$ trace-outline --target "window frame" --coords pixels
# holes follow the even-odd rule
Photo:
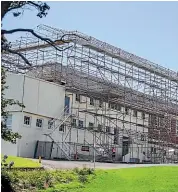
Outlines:
[[[32,117],[27,115],[24,115],[24,119],[23,117],[24,120],[23,125],[29,127],[31,127],[32,119]],[[29,118],[29,124],[27,124],[25,123],[25,119],[26,117]]]
[[[88,125],[89,129],[94,129],[94,123],[91,122],[90,121]]]
[[[101,100],[99,100],[99,107],[102,108],[103,106],[103,101]]]
[[[77,126],[77,119],[73,118],[72,121],[72,126],[76,128]],[[74,122],[75,122],[75,123],[74,124]]]
[[[138,117],[138,111],[137,110],[133,110],[133,117]]]
[[[84,121],[80,120],[78,122],[78,126],[79,128],[83,128],[84,124]],[[80,125],[82,121],[82,126],[80,126]]]
[[[12,130],[12,114],[8,114],[6,120],[5,119],[6,127],[7,129]],[[9,117],[11,117],[10,120],[11,123],[8,125],[7,123],[9,119]]]
[[[122,106],[119,104],[117,104],[117,111],[122,111]]]
[[[128,115],[129,115],[129,110],[131,110],[127,107],[125,107],[125,114]]]
[[[43,118],[37,118],[36,121],[36,127],[39,128],[43,128],[43,124],[44,120]],[[38,120],[41,120],[41,126],[37,126],[37,123],[39,123]]]
[[[106,133],[110,133],[111,131],[111,127],[110,126],[106,126]]]
[[[58,128],[59,132],[65,132],[65,124],[61,124],[63,125],[60,125],[59,130]]]
[[[102,127],[104,127],[100,124],[98,124],[97,128],[98,132],[102,132]]]
[[[90,105],[94,106],[94,98],[91,98],[90,96]]]
[[[81,102],[81,95],[78,93],[77,92],[75,99],[75,101],[80,102]]]
[[[55,126],[55,121],[51,120],[48,120],[48,129],[50,130],[54,128]],[[52,125],[49,124],[52,123]],[[50,126],[49,127],[49,125],[50,125]]]
[[[111,103],[111,109],[115,110],[115,104],[113,103]]]
[[[142,119],[145,120],[146,119],[146,115],[145,112],[142,112],[141,115],[142,115]]]

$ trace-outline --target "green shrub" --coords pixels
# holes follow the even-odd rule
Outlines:
[[[12,185],[11,180],[7,172],[6,171],[2,171],[1,174],[1,191],[4,192],[14,192],[14,190]]]
[[[78,177],[80,182],[82,183],[86,183],[88,180],[87,175],[79,175],[79,177]]]
[[[83,167],[85,168],[81,169],[75,168],[73,171],[78,174],[78,178],[79,182],[84,183],[88,182],[88,181],[90,175],[94,175],[94,169]]]
[[[67,187],[73,183],[83,184],[83,183],[87,182],[90,175],[94,174],[94,170],[92,169],[84,168],[84,169],[64,170],[49,171],[45,170],[31,171],[22,171],[12,170],[6,171],[10,181],[16,192],[17,191],[35,191],[44,190],[48,188],[54,189],[54,186],[59,185]]]
[[[84,169],[80,169],[78,173],[80,175],[90,175],[94,173],[94,170],[90,168],[82,168]]]
[[[73,169],[74,172],[78,174],[80,170],[78,167],[77,167]]]
[[[75,168],[74,171],[75,172],[79,175],[89,175],[94,174],[94,169],[90,168],[82,168],[84,169]]]
[[[2,160],[1,161],[1,167],[5,169],[6,168],[12,168],[14,166],[14,162],[12,161],[8,162],[8,157],[9,156],[5,155],[2,157],[1,155]]]

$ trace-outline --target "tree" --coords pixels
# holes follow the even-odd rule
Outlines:
[[[5,95],[4,91],[9,87],[7,86],[6,85],[6,80],[5,82],[6,76],[6,71],[2,66],[1,71],[1,138],[12,143],[16,143],[16,139],[22,137],[17,133],[13,133],[12,130],[8,129],[6,125],[6,123],[8,116],[9,113],[8,112],[6,109],[8,105],[18,105],[22,107],[24,107],[24,105],[19,102],[12,99],[7,99],[4,97]]]
[[[47,13],[50,8],[47,4],[42,2],[28,1],[1,1],[1,22],[7,13],[11,13],[15,16],[13,17],[17,17],[22,14],[22,12],[26,9],[24,8],[32,7],[36,9],[37,11],[37,17],[39,17],[41,18],[47,15]],[[63,51],[66,49],[71,48],[69,47],[62,49],[57,46],[56,45],[56,41],[50,40],[52,39],[43,37],[35,32],[35,31],[31,29],[27,29],[19,28],[18,29],[14,29],[8,30],[2,29],[1,32],[1,51],[2,53],[6,52],[5,53],[15,54],[21,57],[25,62],[27,64],[30,66],[31,66],[30,62],[26,59],[24,55],[17,51],[11,49],[11,45],[10,44],[5,37],[6,34],[10,34],[20,32],[26,32],[30,33],[37,38],[42,39],[40,40],[44,41],[49,44],[53,47],[58,51]],[[64,43],[69,43],[69,41],[64,39],[67,36],[76,36],[80,37],[76,34],[63,34],[57,41],[60,41]],[[82,38],[83,39],[87,40],[88,39]]]
[[[8,105],[18,105],[22,107],[24,107],[24,105],[19,102],[12,99],[6,99],[5,96],[5,91],[8,87],[6,85],[6,69],[2,67],[1,70],[1,138],[6,141],[8,141],[15,144],[17,139],[21,138],[21,137],[17,132],[15,133],[8,129],[6,125],[6,122],[8,117],[8,113],[7,109]],[[6,14],[12,12],[15,18],[16,17],[23,13],[22,12],[26,6],[30,6],[35,8],[38,11],[37,16],[41,18],[47,15],[47,12],[50,8],[46,3],[29,1],[1,1],[1,22],[6,15]],[[26,64],[31,65],[29,62],[22,54],[15,51],[11,49],[10,43],[8,41],[5,37],[5,34],[9,34],[20,31],[26,31],[31,33],[37,37],[42,39],[47,42],[53,45],[53,43],[50,39],[44,38],[36,34],[33,30],[29,29],[14,29],[9,31],[2,29],[1,32],[1,53],[7,52],[12,54],[16,54],[20,56],[25,62]]]
[[[13,17],[17,17],[22,14],[23,11],[28,7],[32,7],[36,9],[38,13],[37,14],[38,17],[42,18],[42,17],[47,15],[47,12],[50,8],[47,4],[42,2],[26,1],[1,1],[1,21],[3,21],[3,18],[9,13],[11,13],[15,16]],[[44,38],[34,32],[33,30],[29,29],[15,29],[9,30],[1,29],[1,53],[5,53],[4,52],[18,55],[24,60],[26,64],[31,65],[24,55],[19,52],[12,50],[11,47],[10,42],[5,38],[5,34],[10,34],[18,32],[27,32],[31,33],[38,38],[39,38],[49,43],[55,47],[53,41],[47,38]]]

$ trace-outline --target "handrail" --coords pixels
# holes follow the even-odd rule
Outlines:
[[[65,150],[64,151],[63,147],[62,147],[58,144],[59,143],[55,141],[51,136],[52,135],[46,134],[45,135],[47,136],[59,147],[68,160],[72,160],[71,159],[70,155],[67,154],[67,146]],[[63,144],[64,144],[64,143],[63,142]]]

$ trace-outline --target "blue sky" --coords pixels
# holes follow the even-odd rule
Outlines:
[[[37,17],[35,11],[26,10],[22,16],[15,18],[9,14],[3,21],[3,28],[9,29],[14,28],[34,28],[40,24],[45,24],[57,28],[69,30],[77,30],[87,34],[128,51],[158,64],[169,68],[178,71],[178,2],[48,2],[50,9],[48,16],[41,19]]]

